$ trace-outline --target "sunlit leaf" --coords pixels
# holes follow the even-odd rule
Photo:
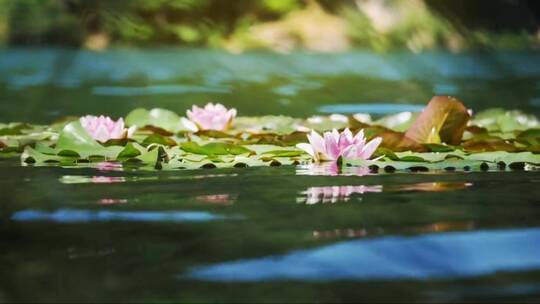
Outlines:
[[[394,114],[383,117],[373,123],[373,125],[377,125],[385,127],[390,129],[394,131],[403,132],[407,131],[415,120],[416,120],[420,113],[406,112],[402,112],[400,113]]]
[[[539,120],[535,116],[526,114],[520,111],[506,111],[502,109],[490,109],[478,113],[471,121],[472,125],[484,128],[490,131],[494,131],[509,132],[519,130],[524,130],[532,128],[537,128],[540,124]]]
[[[115,158],[122,149],[122,147],[115,146],[105,147],[100,144],[91,137],[82,126],[79,121],[75,121],[66,125],[60,134],[55,149],[58,154],[62,153],[65,155],[75,156],[74,152],[82,158],[87,158],[90,156],[103,156],[109,158]]]
[[[125,119],[125,123],[129,126],[136,126],[140,127],[151,126],[160,128],[165,130],[171,132],[175,133],[181,131],[185,131],[189,130],[181,123],[181,117],[174,112],[164,109],[159,108],[155,108],[149,111],[143,108],[139,108],[130,112]]]
[[[540,164],[540,154],[534,154],[530,152],[512,153],[507,152],[503,151],[498,151],[496,152],[475,153],[468,156],[467,157],[468,160],[479,160],[493,162],[502,162],[507,164],[521,162],[529,163],[534,164]]]
[[[438,144],[443,142],[449,144],[456,145],[460,144],[465,129],[470,117],[466,108],[461,101],[453,97],[445,96],[434,96],[424,110],[412,125],[406,133],[407,137],[419,143],[433,143]]]

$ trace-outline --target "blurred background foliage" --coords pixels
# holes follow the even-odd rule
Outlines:
[[[161,46],[165,45],[222,48],[235,52],[256,49],[270,49],[282,52],[298,49],[327,52],[342,51],[353,47],[366,48],[382,52],[397,49],[406,49],[417,51],[445,48],[454,51],[487,48],[531,49],[540,46],[540,33],[538,26],[540,1],[532,0],[282,0],[29,0],[0,0],[0,43],[4,45],[54,45],[80,47],[99,50],[112,46]]]

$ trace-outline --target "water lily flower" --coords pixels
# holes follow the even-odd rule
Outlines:
[[[227,129],[231,125],[233,120],[236,116],[237,112],[235,108],[229,109],[225,108],[222,104],[216,103],[218,104],[208,103],[203,109],[195,105],[192,108],[192,110],[187,110],[186,114],[190,121],[196,124],[200,130],[213,130],[222,131]]]
[[[316,162],[328,160],[337,160],[340,156],[349,159],[359,159],[368,160],[373,154],[382,141],[382,138],[378,137],[368,142],[366,140],[363,130],[359,131],[354,137],[351,131],[347,127],[344,131],[340,133],[335,129],[330,132],[325,132],[322,136],[314,130],[308,135],[309,144],[307,143],[301,143],[297,145],[298,148],[303,150],[312,156],[312,157]]]
[[[90,134],[92,138],[98,141],[103,143],[109,140],[114,139],[119,139],[130,138],[135,131],[136,127],[134,126],[127,129],[122,118],[121,118],[116,121],[113,120],[109,117],[102,115],[98,117],[96,116],[88,115],[80,118],[80,122],[86,131]]]

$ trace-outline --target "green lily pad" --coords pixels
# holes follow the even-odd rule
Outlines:
[[[495,131],[508,132],[519,130],[524,130],[534,128],[538,128],[540,125],[540,121],[535,116],[526,114],[520,111],[506,111],[502,109],[489,109],[479,113],[470,121],[473,125],[484,128],[491,132]]]
[[[104,147],[92,138],[82,126],[79,121],[75,121],[66,125],[60,134],[55,149],[56,153],[72,156],[76,154],[80,156],[80,158],[87,158],[91,156],[102,156],[113,160],[119,154],[123,147],[116,146]]]
[[[394,114],[383,117],[373,123],[373,125],[383,126],[384,127],[390,129],[394,131],[403,132],[407,131],[413,123],[418,117],[420,113],[406,112],[402,112],[400,113]]]
[[[126,116],[125,123],[129,126],[135,126],[139,127],[152,126],[160,128],[175,133],[182,131],[190,131],[182,124],[180,116],[174,112],[164,109],[159,108],[155,108],[149,111],[143,108],[139,108],[132,111]]]
[[[202,146],[195,142],[186,142],[181,144],[180,143],[180,148],[185,151],[196,154],[209,155],[225,155],[229,154],[234,155],[238,155],[248,153],[252,153],[254,152],[242,146],[225,143],[219,142],[210,143]]]

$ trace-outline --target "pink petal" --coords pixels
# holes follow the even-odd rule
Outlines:
[[[353,142],[353,137],[351,131],[347,128],[340,134],[338,145],[340,150],[343,151],[346,147],[350,146]]]
[[[127,129],[127,138],[132,138],[133,134],[134,134],[137,128],[136,126],[131,126],[131,127]]]
[[[347,159],[354,159],[358,158],[358,154],[359,150],[357,146],[351,145],[344,149],[342,153],[342,156]]]
[[[103,125],[98,126],[98,128],[91,134],[94,139],[101,142],[105,142],[110,139],[110,136],[108,131],[105,126],[105,125],[101,124]]]
[[[304,151],[310,155],[315,161],[318,161],[319,159],[317,154],[313,149],[311,145],[306,143],[300,143],[296,145],[296,147]]]
[[[382,138],[381,137],[377,137],[366,144],[363,148],[361,152],[361,157],[366,160],[369,159],[376,150],[381,143],[382,142]]]
[[[353,139],[353,143],[356,145],[361,145],[361,146],[365,145],[365,141],[366,141],[364,134],[364,130],[363,129],[359,131]]]
[[[338,133],[338,138],[336,140],[335,134],[332,133],[334,132],[325,132],[324,135],[325,149],[326,151],[325,156],[330,160],[335,160],[340,156],[340,152],[337,141],[338,139],[339,141],[339,135]]]
[[[326,152],[325,143],[323,138],[320,134],[313,130],[312,130],[311,134],[307,135],[309,143],[310,143],[314,151],[317,153],[325,154]]]

